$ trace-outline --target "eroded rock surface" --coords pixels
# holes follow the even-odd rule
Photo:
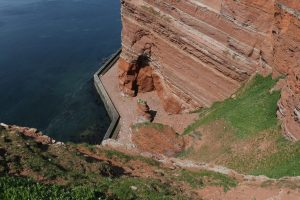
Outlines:
[[[122,0],[122,21],[123,25],[122,40],[122,50],[120,66],[120,87],[125,94],[133,96],[138,92],[144,92],[156,90],[166,110],[170,113],[178,113],[184,111],[188,111],[201,107],[207,107],[217,101],[221,101],[229,97],[252,75],[257,72],[266,75],[271,73],[275,76],[286,75],[286,83],[282,91],[282,98],[279,103],[280,107],[279,115],[283,122],[284,129],[291,138],[300,139],[299,109],[299,82],[298,78],[300,61],[300,2],[293,0],[183,0],[176,1],[171,0]]]
[[[280,0],[276,9],[273,29],[274,49],[274,68],[278,74],[286,75],[285,84],[282,89],[281,99],[278,103],[279,108],[278,113],[279,118],[282,119],[282,126],[285,134],[292,139],[296,140],[300,140],[300,123],[299,119],[300,101],[300,1]]]

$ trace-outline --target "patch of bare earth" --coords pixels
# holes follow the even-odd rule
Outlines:
[[[247,184],[243,183],[238,186],[226,192],[225,193],[223,189],[222,188],[213,186],[209,186],[201,190],[197,191],[198,195],[202,197],[205,200],[298,200],[300,199],[300,195],[299,190],[293,190],[288,188],[272,187],[261,187],[256,184],[250,185],[252,184]]]
[[[174,130],[174,129],[168,126],[161,125],[161,128],[157,128],[150,124],[144,126],[142,125],[137,127],[133,127],[132,130],[133,133],[132,136],[133,143],[137,146],[138,149],[144,152],[149,152],[155,154],[162,154],[168,156],[173,156],[180,152],[184,149],[185,143],[183,137],[177,134]]]
[[[258,162],[265,157],[272,154],[277,151],[276,142],[271,131],[262,132],[252,137],[244,138],[239,138],[234,135],[234,130],[223,120],[219,120],[210,124],[203,126],[190,135],[192,136],[188,143],[189,148],[184,151],[188,151],[185,156],[187,158],[195,161],[208,162],[214,164],[227,166],[237,168],[243,169],[243,171],[249,171],[255,168]],[[198,135],[197,137],[194,135]]]

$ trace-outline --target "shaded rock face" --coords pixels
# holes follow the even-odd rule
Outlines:
[[[216,101],[221,101],[231,96],[252,75],[258,72],[265,75],[272,73],[276,76],[283,74],[287,76],[280,105],[284,127],[291,127],[287,124],[293,124],[294,129],[299,132],[299,136],[292,136],[299,139],[300,135],[298,119],[295,109],[299,107],[299,99],[297,89],[299,84],[297,75],[300,61],[299,49],[300,45],[300,2],[292,0],[177,0],[122,0],[122,21],[123,25],[122,38],[122,50],[120,68],[120,87],[125,94],[133,96],[137,92],[144,92],[156,90],[165,109],[170,113],[178,113],[184,111],[190,111],[196,108],[209,106]],[[139,65],[141,57],[145,61],[143,65]]]
[[[151,122],[153,120],[152,117],[151,112],[150,114],[150,109],[147,103],[145,102],[141,103],[139,102],[138,101],[137,106],[138,123]]]
[[[122,58],[119,59],[119,85],[124,94],[130,96],[135,96],[137,92],[149,92],[154,90],[154,85],[152,75],[152,69],[148,64],[148,56],[145,54],[141,55],[135,60],[130,63],[129,63],[125,60]]]

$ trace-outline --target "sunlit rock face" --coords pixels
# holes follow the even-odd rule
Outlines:
[[[145,92],[156,90],[165,109],[170,113],[178,113],[212,105],[212,103],[226,99],[239,89],[241,85],[257,72],[266,75],[272,73],[275,77],[282,74],[287,75],[282,97],[279,103],[280,111],[278,115],[283,121],[284,131],[293,138],[300,139],[299,121],[300,99],[298,95],[299,84],[298,80],[300,59],[300,2],[293,0],[122,0],[122,20],[123,24],[122,41],[122,50],[119,74],[119,84],[123,93],[133,96],[138,92]]]
[[[276,9],[274,15],[274,20],[272,36],[273,36],[273,46],[274,72],[276,69],[276,73],[286,75],[285,84],[282,89],[281,98],[278,104],[278,115],[282,122],[282,126],[285,134],[292,139],[296,140],[300,140],[300,1],[286,0],[278,0]]]

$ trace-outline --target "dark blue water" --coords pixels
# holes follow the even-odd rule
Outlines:
[[[116,51],[120,46],[120,32],[121,28],[119,0],[0,0],[0,122],[38,128],[48,135],[62,141],[85,142],[100,142],[109,124],[109,119],[102,103],[95,91],[92,80],[92,75],[99,69],[99,63]]]

